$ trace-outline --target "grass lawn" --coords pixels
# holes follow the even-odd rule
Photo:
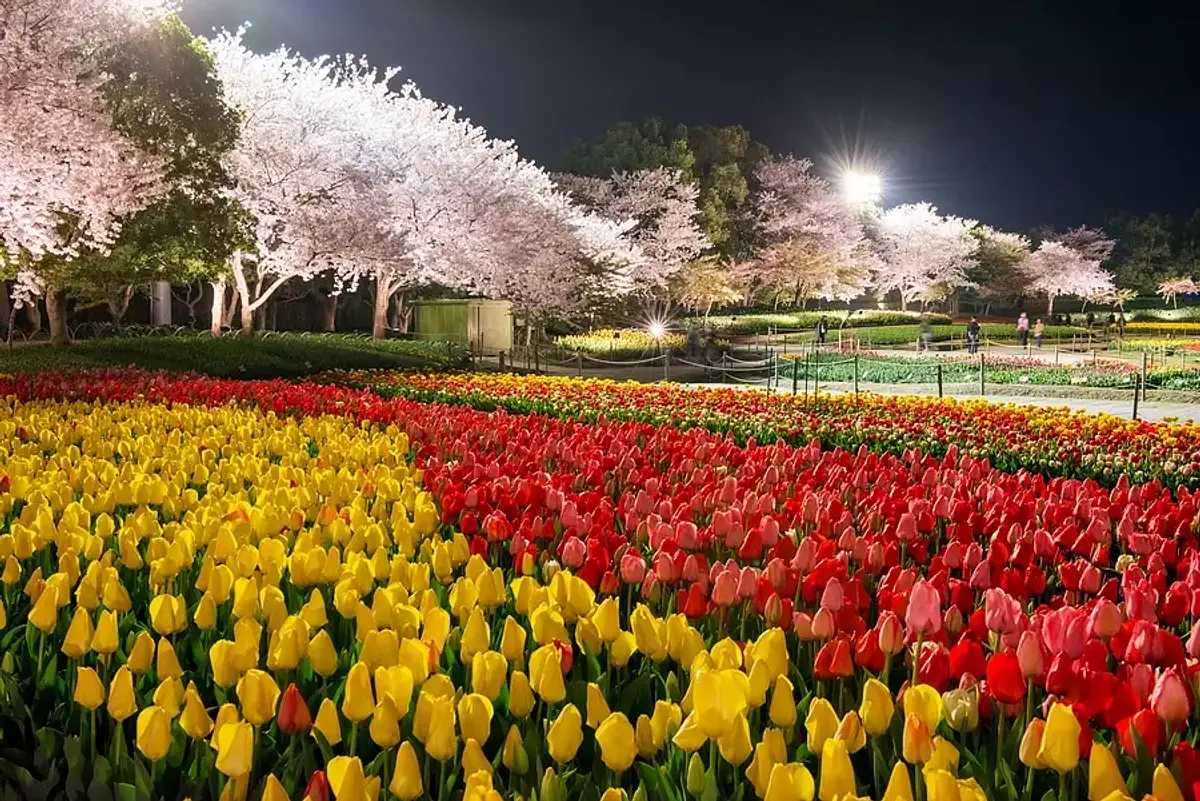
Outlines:
[[[217,377],[248,378],[296,377],[333,369],[460,367],[466,362],[466,353],[461,347],[442,343],[396,340],[378,341],[347,335],[280,334],[272,333],[262,337],[246,338],[231,336],[213,338],[206,334],[171,337],[116,338],[79,341],[66,348],[54,348],[44,344],[17,345],[10,350],[0,346],[0,373],[123,366],[199,373]]]

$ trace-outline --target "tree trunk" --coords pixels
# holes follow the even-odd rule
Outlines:
[[[390,302],[392,285],[390,278],[380,277],[377,281],[373,314],[372,337],[377,340],[382,340],[387,338],[388,331],[387,326],[387,318]]]
[[[252,309],[248,303],[242,303],[239,310],[240,327],[239,336],[253,336],[255,329],[255,309]]]
[[[0,294],[0,325],[7,327],[15,323],[14,316],[9,298],[8,282],[0,281],[0,287],[3,291]]]
[[[1054,297],[1051,293],[1048,297],[1047,316],[1051,316],[1053,313]]]
[[[321,330],[328,333],[336,332],[336,318],[338,307],[339,296],[332,294],[322,294],[317,296],[320,307],[320,314]]]
[[[225,312],[225,295],[226,287],[224,279],[211,283],[213,294],[211,306],[210,332],[213,337],[220,337],[222,333],[222,327],[224,322]]]
[[[30,326],[31,333],[35,334],[41,331],[42,323],[42,316],[39,303],[35,300],[34,302],[24,307],[26,311],[26,315]]]
[[[151,283],[150,291],[151,323],[155,326],[170,326],[172,322],[172,296],[170,283],[163,281],[155,281]]]
[[[52,346],[65,346],[71,343],[67,322],[67,294],[65,290],[52,290],[45,295]]]
[[[907,312],[907,301],[906,297],[902,291],[900,294],[900,303],[902,312]]]
[[[392,300],[392,308],[394,312],[395,322],[395,327],[399,332],[407,334],[409,331],[412,315],[412,308],[405,305],[406,298],[405,291],[401,290],[394,293]]]

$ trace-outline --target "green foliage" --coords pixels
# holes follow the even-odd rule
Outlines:
[[[563,158],[563,167],[565,171],[580,175],[606,178],[617,172],[629,172],[667,167],[692,176],[694,160],[687,141],[685,127],[678,126],[668,129],[661,119],[651,119],[639,124],[628,122],[619,122],[611,126],[597,139],[587,143],[580,141],[574,143]]]
[[[1176,273],[1176,239],[1170,219],[1156,214],[1151,214],[1144,216],[1123,216],[1109,223],[1109,228],[1118,243],[1108,263],[1114,271],[1118,287],[1134,289],[1144,295],[1154,295],[1160,282]]]
[[[380,368],[425,369],[463,366],[466,358],[462,348],[448,343],[394,340],[375,340],[339,335],[273,334],[259,338],[230,337],[214,338],[205,333],[191,336],[98,339],[79,342],[69,348],[52,348],[42,345],[28,345],[0,351],[0,372],[34,372],[54,370],[124,366],[198,373],[212,376],[250,379],[303,376],[333,369],[365,369]]]
[[[224,196],[232,182],[221,159],[235,144],[240,130],[237,115],[226,106],[210,53],[177,17],[170,17],[154,32],[113,54],[105,68],[114,76],[106,85],[105,97],[115,128],[141,144],[146,150],[164,158],[169,189],[158,201],[124,221],[120,235],[109,253],[87,250],[74,260],[53,260],[40,267],[52,286],[67,288],[80,300],[107,303],[114,309],[126,302],[130,288],[156,279],[185,283],[217,273],[233,248],[249,239],[248,221],[235,202]]]
[[[716,329],[734,334],[763,334],[771,330],[788,331],[813,329],[823,317],[832,333],[839,328],[851,328],[901,326],[915,327],[920,315],[915,313],[884,311],[825,312],[813,311],[809,312],[799,312],[712,316],[707,319],[707,324]],[[949,325],[951,321],[948,316],[940,314],[927,315],[932,325]],[[705,321],[697,319],[680,321],[685,325],[693,322],[698,324]]]
[[[853,336],[864,347],[884,347],[915,344],[920,337],[920,326],[909,324],[857,328],[843,336]],[[931,342],[945,342],[954,339],[965,339],[966,329],[965,325],[933,324],[931,328]],[[1011,341],[1016,339],[1015,324],[999,323],[986,323],[981,326],[983,338]],[[1060,326],[1048,325],[1044,327],[1046,341],[1087,334],[1087,329],[1071,326]],[[811,334],[803,334],[803,338],[811,338]]]

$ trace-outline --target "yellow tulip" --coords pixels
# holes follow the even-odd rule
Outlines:
[[[779,675],[775,680],[768,712],[769,718],[772,724],[782,729],[789,728],[794,725],[798,717],[793,685],[786,676]]]
[[[126,663],[132,672],[140,676],[149,671],[155,652],[155,643],[153,638],[147,631],[141,631],[137,636]]]
[[[191,738],[199,740],[207,737],[213,728],[213,721],[209,716],[194,683],[190,683],[185,691],[184,708],[180,720],[180,726]]]
[[[903,759],[911,764],[924,764],[932,758],[933,752],[933,743],[928,729],[923,721],[916,714],[908,714],[905,719],[905,723],[902,736],[902,751]]]
[[[260,801],[290,801],[289,797],[286,790],[274,774],[268,774],[265,787]]]
[[[567,704],[552,723],[546,736],[548,750],[553,759],[561,765],[572,761],[583,740],[583,719],[574,704]]]
[[[157,648],[156,671],[159,679],[172,678],[178,679],[182,677],[183,671],[171,642],[165,637],[159,640]]]
[[[1156,767],[1153,774],[1151,795],[1158,801],[1183,801],[1182,793],[1170,770],[1160,763]]]
[[[709,739],[700,726],[695,711],[686,717],[672,739],[674,745],[689,753],[694,752],[706,743]]]
[[[680,726],[682,721],[682,713],[679,706],[668,701],[658,700],[655,704],[654,710],[650,720],[655,749],[661,748]]]
[[[735,720],[729,730],[717,739],[718,750],[725,761],[735,766],[739,766],[749,758],[753,748],[750,737],[749,725],[744,711]]]
[[[261,726],[273,719],[281,692],[277,684],[269,673],[256,669],[251,669],[237,682],[237,693],[243,716],[252,725]]]
[[[709,739],[716,740],[728,733],[748,709],[749,680],[739,669],[702,671],[693,681],[694,695],[694,711],[699,725]]]
[[[907,768],[903,762],[897,761],[893,768],[881,801],[913,801],[914,797],[911,782]]]
[[[309,642],[306,655],[312,670],[325,679],[337,672],[338,655],[328,631],[322,629],[315,634]]]
[[[432,606],[423,614],[422,631],[422,640],[433,642],[439,652],[443,651],[451,629],[451,619],[447,611],[437,606]]]
[[[136,745],[139,751],[150,761],[156,761],[164,757],[171,747],[171,717],[161,706],[155,705],[142,710],[139,714],[136,723]]]
[[[430,716],[426,737],[424,742],[427,754],[442,762],[450,761],[457,753],[457,740],[455,732],[456,717],[454,704],[451,697],[438,696],[430,699]]]
[[[820,756],[820,783],[818,793],[819,801],[834,801],[845,796],[856,796],[856,783],[853,768],[845,743],[833,736],[825,740]]]
[[[529,768],[528,754],[518,728],[514,723],[510,728],[505,740],[502,751],[502,762],[508,770],[518,775],[524,775]]]
[[[923,777],[926,787],[928,801],[960,801],[959,787],[957,779],[949,772],[945,770],[927,770],[923,772]]]
[[[1023,735],[1019,748],[1019,760],[1026,766],[1033,769],[1042,769],[1046,767],[1040,756],[1041,745],[1044,733],[1045,722],[1039,718],[1035,718],[1029,722]]]
[[[960,801],[989,801],[982,788],[974,778],[967,779],[958,781],[958,788]]]
[[[388,788],[391,793],[397,796],[403,801],[412,801],[424,795],[424,790],[420,766],[414,749],[411,743],[406,740],[401,744],[397,754],[393,775]]]
[[[611,712],[602,691],[596,683],[588,683],[586,690],[586,725],[590,728],[595,729],[606,719],[610,716]]]
[[[370,675],[367,665],[359,660],[351,669],[347,677],[345,688],[345,693],[341,707],[342,714],[353,723],[358,723],[371,715],[375,708],[375,700],[372,693]]]
[[[241,722],[241,716],[235,704],[229,703],[225,703],[219,708],[215,719],[210,738],[210,745],[213,750],[218,750],[220,734],[224,727]]]
[[[636,751],[639,755],[648,760],[656,754],[660,746],[655,743],[653,727],[649,715],[640,714],[634,727]]]
[[[924,770],[946,770],[953,774],[957,773],[960,757],[959,752],[952,743],[940,736],[932,738],[932,749],[930,759],[924,764]]]
[[[1041,761],[1048,767],[1055,770],[1061,774],[1069,772],[1075,768],[1079,760],[1079,738],[1081,727],[1071,707],[1058,703],[1054,703],[1047,718],[1038,754]]]
[[[369,727],[369,733],[373,742],[385,750],[394,746],[400,739],[399,720],[395,704],[390,695],[380,694],[380,699],[373,713]]]
[[[109,688],[107,709],[110,716],[118,722],[122,722],[137,711],[137,703],[133,685],[132,674],[126,666],[121,666],[115,674]]]
[[[28,621],[45,634],[52,634],[57,624],[58,608],[52,593],[48,593],[43,591],[34,604],[28,615]]]
[[[89,667],[77,667],[76,685],[73,699],[77,704],[93,711],[103,704],[105,699],[105,689],[96,671]]]
[[[482,609],[478,607],[472,610],[464,628],[460,645],[460,659],[465,662],[469,662],[475,653],[488,650],[490,638],[490,627],[484,618]]]
[[[457,711],[462,739],[473,739],[480,743],[486,742],[488,738],[493,712],[492,704],[488,698],[479,694],[474,693],[463,696],[458,702]]]
[[[153,704],[162,707],[172,720],[179,714],[180,708],[184,701],[185,690],[180,678],[168,677],[162,680],[153,695]]]
[[[930,733],[935,732],[942,717],[942,702],[941,695],[932,687],[928,685],[918,684],[906,690],[903,697],[903,708],[906,716],[913,715],[917,716]]]
[[[92,638],[94,632],[92,620],[88,611],[82,607],[77,607],[60,650],[70,659],[80,659],[89,651]]]
[[[561,652],[556,645],[550,644],[541,647],[534,652],[530,659],[530,678],[533,689],[546,703],[555,704],[560,702],[567,696],[561,666]]]
[[[635,637],[632,633],[622,631],[613,643],[609,644],[609,654],[611,663],[616,667],[625,667],[628,663],[633,654],[637,650]]]
[[[333,758],[328,764],[326,770],[330,786],[337,799],[347,799],[351,801],[364,801],[369,798],[368,789],[368,781],[364,774],[364,768],[359,758],[342,756]]]
[[[331,698],[324,698],[320,705],[314,723],[314,732],[318,730],[330,746],[335,746],[342,742],[340,720],[336,706]]]
[[[1115,791],[1122,795],[1128,795],[1126,784],[1121,775],[1119,767],[1109,747],[1096,742],[1092,747],[1089,759],[1088,782],[1088,801],[1102,801]]]
[[[214,629],[216,625],[217,615],[217,604],[211,595],[206,591],[201,598],[194,615],[194,622],[197,628],[202,631],[209,631]]]
[[[859,716],[865,730],[872,737],[878,736],[886,732],[890,726],[895,710],[892,694],[888,687],[876,679],[871,678],[864,684],[863,695],[859,710]]]
[[[151,599],[149,608],[152,628],[161,636],[166,636],[179,630],[186,624],[186,620],[181,624],[176,615],[179,606],[173,596],[167,595],[159,595]]]
[[[317,589],[313,589],[308,600],[300,610],[300,617],[309,625],[310,629],[318,629],[326,625],[328,621],[325,604],[323,597]]]
[[[612,643],[620,634],[620,613],[619,604],[615,598],[607,598],[597,606],[592,615],[592,622],[595,626],[599,637],[606,643]]]
[[[499,696],[507,678],[508,662],[502,653],[490,650],[476,653],[473,657],[471,667],[471,674],[472,690],[484,696],[493,701]]]
[[[639,604],[630,617],[630,622],[636,644],[637,650],[655,661],[662,661],[667,655],[663,634],[665,633],[662,621],[655,617],[644,604]]]
[[[763,734],[762,739],[754,748],[752,761],[744,772],[754,788],[756,795],[760,798],[764,797],[767,791],[772,773],[775,766],[787,762],[787,745],[781,730],[776,728],[768,728]]]
[[[92,638],[91,650],[100,655],[110,655],[116,651],[118,643],[118,638],[116,612],[112,611],[106,611],[101,613]]]
[[[771,772],[766,791],[763,797],[764,801],[813,801],[816,788],[812,775],[804,765],[798,763],[786,764],[781,763],[774,766]]]
[[[421,686],[428,678],[431,671],[431,660],[437,660],[431,652],[430,647],[423,642],[412,639],[406,639],[401,642],[399,652],[399,664],[407,668],[412,676],[414,685]]]
[[[239,778],[248,774],[252,768],[253,745],[253,729],[250,723],[243,721],[224,725],[217,732],[217,749],[216,768],[227,777]]]
[[[610,769],[618,773],[628,770],[637,755],[635,730],[623,713],[615,713],[607,716],[596,729],[595,738],[600,747],[602,761]]]
[[[815,754],[821,754],[826,741],[834,736],[840,723],[836,713],[828,700],[823,698],[815,698],[810,703],[805,723],[808,750]]]
[[[514,671],[510,679],[509,688],[509,698],[508,705],[510,714],[517,718],[525,718],[530,714],[535,705],[535,700],[530,683],[526,675],[521,671]]]
[[[501,641],[501,652],[507,661],[515,665],[523,664],[525,653],[525,646],[527,635],[525,628],[518,624],[512,616],[506,616]]]
[[[483,772],[490,775],[492,771],[491,765],[478,742],[472,738],[464,738],[463,753],[460,762],[460,768],[466,776],[471,776],[476,773]]]
[[[856,711],[849,711],[842,719],[834,736],[846,743],[849,752],[854,754],[866,744],[866,735]]]

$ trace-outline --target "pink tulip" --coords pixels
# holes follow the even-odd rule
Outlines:
[[[738,599],[737,589],[738,579],[738,574],[732,571],[724,570],[717,577],[713,583],[711,600],[718,606],[725,608],[733,605]]]
[[[770,560],[766,568],[765,573],[770,584],[777,590],[781,590],[787,582],[787,576],[788,568],[786,563],[779,557],[775,557]]]
[[[841,584],[837,578],[831,578],[825,587],[820,599],[820,606],[822,610],[826,610],[833,614],[837,614],[843,606],[843,589]]]
[[[724,540],[728,535],[732,527],[732,521],[728,512],[724,510],[718,510],[713,513],[712,522],[713,536],[720,540]]]
[[[665,584],[669,584],[673,583],[679,579],[674,560],[671,555],[659,550],[654,557],[654,575],[658,582]]]
[[[949,543],[943,553],[943,559],[947,567],[951,569],[957,569],[962,566],[965,553],[965,546],[961,542],[956,540]]]
[[[1190,656],[1200,660],[1200,619],[1193,626],[1186,643],[1187,651]]]
[[[814,639],[812,628],[812,619],[807,613],[797,612],[793,614],[792,628],[799,640],[804,641],[810,641]]]
[[[1160,674],[1150,699],[1150,706],[1157,716],[1169,725],[1178,723],[1187,719],[1191,712],[1191,701],[1185,681],[1180,675],[1178,668],[1171,668]]]
[[[756,568],[749,566],[744,566],[741,571],[738,584],[738,595],[743,599],[747,599],[753,597],[756,591],[759,576],[759,572]]]
[[[1127,666],[1127,681],[1140,703],[1148,704],[1151,695],[1155,689],[1156,681],[1153,669],[1148,664],[1141,663]]]
[[[675,526],[674,535],[679,547],[688,550],[693,550],[698,546],[697,529],[696,525],[690,521],[682,521]]]
[[[991,573],[990,566],[987,561],[982,561],[977,564],[972,572],[968,583],[971,588],[977,591],[985,590],[991,587]]]
[[[956,637],[963,628],[964,622],[962,614],[957,606],[950,606],[946,611],[943,617],[943,624],[949,636],[952,638]]]
[[[1106,599],[1101,599],[1093,609],[1090,618],[1092,633],[1101,639],[1107,640],[1112,637],[1119,631],[1123,621],[1123,616],[1119,608],[1113,603]]]
[[[561,556],[562,562],[569,570],[576,570],[583,564],[586,558],[586,546],[584,542],[577,537],[568,537],[563,543],[561,549]]]
[[[780,536],[780,529],[778,521],[773,517],[765,517],[762,523],[761,530],[762,541],[765,548],[772,548],[778,543]],[[765,501],[770,499],[764,498]]]
[[[1080,580],[1080,589],[1084,592],[1093,595],[1098,592],[1101,586],[1102,578],[1100,570],[1093,564],[1089,563],[1082,569]]]
[[[1032,629],[1028,629],[1021,634],[1017,649],[1017,655],[1022,674],[1027,679],[1032,679],[1041,675],[1045,668],[1045,655],[1037,635]]]
[[[880,647],[885,654],[894,655],[898,653],[904,648],[905,636],[903,625],[897,616],[892,611],[885,611],[880,615],[877,625]]]
[[[836,633],[837,629],[836,621],[833,615],[829,610],[823,608],[818,610],[812,619],[812,634],[814,638],[821,640],[828,640]]]
[[[985,593],[985,624],[989,630],[1001,634],[1007,634],[1021,630],[1026,620],[1019,602],[1001,589],[988,589]]]
[[[674,533],[674,529],[668,524],[661,521],[658,525],[651,527],[650,543],[650,547],[656,551],[662,548],[663,545],[670,540]]]
[[[646,563],[641,554],[631,548],[626,551],[620,562],[620,572],[622,581],[628,584],[639,584],[644,580],[646,573]]]
[[[906,512],[901,515],[897,524],[896,537],[902,542],[909,542],[916,539],[917,533],[916,520],[911,512]]]
[[[1048,612],[1042,618],[1041,638],[1047,649],[1052,655],[1064,654],[1071,659],[1078,659],[1083,653],[1090,631],[1090,621],[1085,613],[1074,607],[1064,607]]]
[[[935,633],[940,630],[942,624],[941,609],[941,600],[937,590],[928,581],[921,580],[916,582],[910,592],[906,614],[906,624],[911,631],[927,634]]]
[[[808,572],[811,568],[817,553],[817,544],[814,538],[809,537],[800,541],[795,554],[792,560],[792,567],[802,574]]]
[[[873,573],[877,573],[881,571],[884,565],[884,550],[882,544],[877,541],[870,545],[865,560],[867,568]]]
[[[681,577],[686,581],[691,582],[701,582],[707,585],[707,576],[702,569],[702,565],[701,561],[696,554],[688,554],[684,562],[681,573]]]
[[[982,548],[978,543],[972,541],[966,550],[963,559],[962,569],[964,574],[972,573],[977,565],[983,561],[984,556]]]
[[[1126,617],[1133,620],[1142,620],[1153,623],[1156,619],[1157,593],[1147,582],[1135,587],[1131,586],[1126,589],[1125,606]]]

